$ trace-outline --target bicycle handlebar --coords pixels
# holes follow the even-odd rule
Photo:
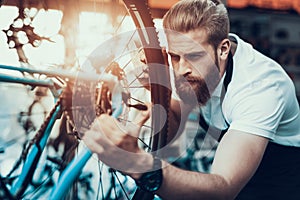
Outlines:
[[[40,70],[28,68],[20,67],[5,65],[0,64],[0,69],[8,70],[17,71],[24,73],[25,72],[31,74],[36,74],[45,75],[48,77],[58,77],[70,80],[74,80],[91,81],[101,81],[110,82],[112,78],[112,77],[105,73],[106,74],[98,74],[79,71],[78,71],[73,74],[69,71],[56,69],[55,71],[47,70]]]

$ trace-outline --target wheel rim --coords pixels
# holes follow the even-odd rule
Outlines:
[[[141,87],[141,80],[149,78],[150,100],[154,106],[152,110],[151,119],[150,138],[148,138],[149,144],[145,145],[150,152],[156,156],[161,157],[159,150],[166,145],[167,141],[169,107],[171,86],[170,86],[168,65],[166,67],[161,47],[158,40],[157,31],[154,27],[151,15],[147,6],[146,1],[136,0],[123,0],[124,4],[132,18],[137,29],[131,32],[127,32],[116,36],[97,47],[88,58],[86,64],[94,63],[94,71],[109,71],[106,66],[110,66],[116,62],[125,73],[123,78],[119,78],[123,75],[116,75],[120,81],[124,81],[130,91],[129,98],[130,103],[134,104],[139,97],[134,97],[134,91],[131,89]],[[75,118],[75,122],[80,130],[84,126],[83,131],[88,129],[96,116],[96,113],[89,117],[86,124],[82,126],[82,118],[76,118],[82,114],[85,115],[95,109],[95,100],[92,94],[90,95],[88,102],[89,108],[84,111],[86,113],[74,114]],[[131,69],[127,62],[128,58],[132,63],[137,58],[139,63],[140,57],[135,56],[141,52],[143,52],[148,69],[144,68],[145,64],[140,63],[138,67]],[[132,198],[135,199],[153,199],[153,194],[137,189]],[[86,100],[74,102],[74,98],[78,100],[78,96],[76,97],[76,88],[75,90],[75,98],[73,97],[73,106],[81,106],[87,102]],[[103,51],[108,52],[108,56],[114,59],[102,61]],[[118,120],[129,121],[126,116],[121,116]],[[75,84],[75,88],[83,83],[78,80]],[[147,71],[147,78],[144,78],[141,72]],[[123,44],[125,48],[117,49],[119,44]],[[88,93],[93,94],[95,85],[88,88],[94,88]],[[108,45],[114,46],[113,49],[107,50]],[[136,77],[128,77],[134,73]],[[126,110],[121,114],[126,115]],[[118,45],[112,45],[119,41]],[[125,195],[129,198],[133,195]],[[80,91],[78,94],[82,95]],[[129,109],[124,105],[127,110]],[[126,40],[132,40],[129,42]],[[102,68],[98,66],[103,66]]]

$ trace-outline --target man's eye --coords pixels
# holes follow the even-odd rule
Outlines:
[[[185,54],[185,59],[189,60],[190,61],[195,61],[201,58],[203,56],[200,54],[187,54],[186,56]]]

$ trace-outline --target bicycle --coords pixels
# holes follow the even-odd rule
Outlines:
[[[13,177],[0,177],[0,193],[4,198],[15,199],[26,198],[24,195],[28,190],[40,158],[45,147],[55,121],[63,115],[66,115],[70,122],[71,127],[76,134],[74,134],[77,139],[87,130],[90,124],[97,115],[104,113],[110,113],[121,121],[126,122],[127,117],[122,118],[118,116],[125,114],[132,107],[140,109],[144,109],[143,104],[139,102],[135,104],[130,103],[130,100],[135,98],[128,91],[124,91],[123,86],[119,88],[120,92],[114,93],[107,87],[111,82],[111,76],[107,79],[98,76],[94,74],[89,74],[80,72],[75,76],[66,71],[55,72],[8,66],[1,65],[0,68],[8,70],[15,70],[23,73],[44,75],[48,78],[44,80],[38,80],[34,78],[21,78],[4,75],[0,75],[0,81],[24,84],[26,85],[46,87],[51,90],[56,102],[53,108],[34,138],[23,153],[24,161],[20,175]],[[168,120],[162,119],[162,113],[168,113],[170,94],[170,90],[168,69],[165,65],[164,59],[157,35],[146,1],[134,0],[124,0],[124,4],[132,18],[137,29],[133,35],[126,35],[125,38],[134,39],[134,41],[125,45],[125,49],[134,46],[133,50],[127,50],[130,54],[143,51],[146,59],[147,68],[142,67],[142,72],[134,78],[143,85],[135,87],[150,89],[152,105],[161,105],[152,111],[151,133],[150,144],[143,144],[151,151],[156,152],[166,144],[168,127]],[[65,169],[59,177],[58,183],[48,182],[50,188],[54,188],[51,193],[50,199],[62,199],[74,181],[78,178],[81,171],[85,164],[93,154],[88,149],[84,149],[71,163],[62,167]],[[124,76],[128,63],[124,67],[120,67],[108,68],[105,72],[117,78],[117,83],[122,82],[122,85],[129,84]],[[153,194],[147,193],[137,188],[132,197],[134,199],[154,199]],[[70,95],[77,100],[80,102],[69,102]],[[122,52],[117,52],[117,60],[122,57]],[[61,161],[53,159],[52,162],[61,164]],[[116,63],[111,62],[103,66],[111,66]],[[136,41],[137,36],[140,38],[140,42]],[[82,105],[86,100],[89,103]],[[113,169],[112,174],[117,174]],[[85,110],[79,109],[84,106]],[[146,79],[149,83],[145,83]],[[55,184],[54,187],[50,184]],[[91,117],[90,112],[93,113]]]

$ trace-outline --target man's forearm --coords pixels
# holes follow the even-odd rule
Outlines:
[[[180,199],[195,199],[199,200],[206,199],[210,200],[215,199],[231,199],[234,197],[230,197],[230,190],[228,184],[223,177],[218,175],[212,174],[206,174],[198,172],[188,171],[177,168],[169,164],[170,163],[163,162],[164,167],[163,168],[163,182],[161,188],[156,193],[164,199],[173,199],[171,200]]]

